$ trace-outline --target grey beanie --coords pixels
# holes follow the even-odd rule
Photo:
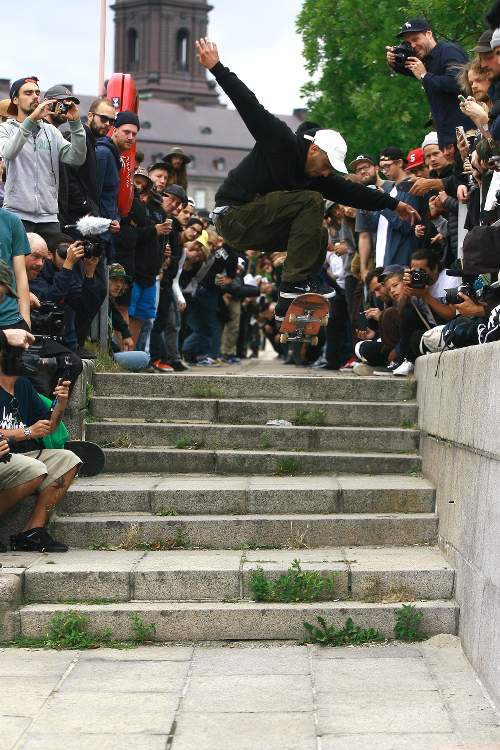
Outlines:
[[[498,47],[500,46],[500,28],[496,28],[493,33],[491,41],[491,49],[493,50]]]

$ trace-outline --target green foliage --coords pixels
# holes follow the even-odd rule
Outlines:
[[[379,642],[385,640],[378,630],[370,628],[366,629],[354,624],[352,618],[347,618],[344,628],[336,628],[334,625],[328,626],[324,618],[318,616],[319,627],[315,626],[308,622],[304,622],[304,627],[308,634],[307,638],[302,642],[327,646],[337,646],[358,645],[370,642]]]
[[[99,350],[96,354],[95,364],[95,368],[96,372],[105,372],[109,373],[122,372],[124,371],[112,356],[107,352]]]
[[[418,425],[410,418],[404,418],[401,423],[401,427],[405,429],[417,429]]]
[[[399,640],[408,641],[419,641],[424,639],[425,635],[421,629],[421,622],[423,618],[423,614],[416,609],[414,605],[403,605],[400,610],[396,613],[396,620],[394,628],[395,637]]]
[[[433,25],[437,37],[459,43],[468,51],[473,47],[485,26],[483,18],[487,6],[481,0],[427,0],[425,4],[420,0],[379,0],[375,3],[358,0],[305,0],[297,21],[297,28],[303,39],[306,68],[312,80],[302,88],[310,109],[310,118],[325,127],[339,130],[348,140],[350,158],[366,151],[376,157],[381,148],[394,144],[406,151],[420,143],[428,130],[429,106],[424,92],[418,80],[390,72],[386,61],[385,46],[397,43],[395,36],[399,27],[408,17],[424,15]]]
[[[131,439],[129,435],[125,433],[119,433],[114,439],[105,441],[101,441],[100,445],[102,449],[103,448],[132,448],[132,443]]]
[[[94,387],[91,383],[87,382],[85,388],[85,392],[86,406],[87,408],[94,394]]]
[[[220,388],[210,385],[205,385],[201,383],[192,385],[192,393],[193,397],[198,398],[203,398],[220,399],[224,397],[224,391]]]
[[[264,431],[261,436],[260,439],[260,447],[263,449],[268,449],[272,447],[272,436],[270,431]]]
[[[299,464],[297,460],[293,458],[285,458],[276,460],[276,465],[275,474],[280,475],[292,475],[297,473],[299,469]]]
[[[134,636],[133,640],[136,643],[143,643],[154,640],[154,636],[156,632],[156,627],[154,623],[147,624],[138,613],[132,612],[129,615]]]
[[[269,579],[261,567],[257,568],[250,573],[250,587],[255,601],[278,602],[306,602],[317,601],[325,598],[324,594],[329,594],[331,599],[335,586],[335,574],[323,577],[319,571],[302,571],[299,559],[294,559],[288,571],[276,580]]]
[[[155,515],[160,516],[166,517],[171,516],[178,516],[179,514],[177,509],[173,507],[168,507],[170,508],[162,508],[157,511],[156,511]]]
[[[315,408],[310,410],[302,409],[297,410],[294,422],[296,426],[325,426],[327,423],[327,411],[323,408]]]
[[[178,449],[187,449],[196,450],[200,449],[204,447],[204,442],[189,436],[180,437],[176,442],[174,446]]]

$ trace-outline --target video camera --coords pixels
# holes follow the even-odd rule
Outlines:
[[[395,61],[392,67],[397,72],[405,72],[405,65],[407,61],[410,57],[415,57],[415,52],[412,46],[409,42],[405,41],[398,45],[393,48],[393,53],[395,57]]]
[[[106,219],[101,217],[85,216],[78,220],[76,224],[72,224],[64,226],[64,231],[76,240],[82,242],[84,250],[84,258],[94,258],[101,257],[105,251],[105,242],[99,237],[110,229],[111,219]],[[56,251],[60,258],[65,259],[67,254],[67,248],[59,246]]]
[[[62,341],[64,330],[65,320],[65,316],[64,312],[57,304],[45,301],[41,303],[40,307],[31,311],[31,331],[36,338],[49,338],[55,340]]]
[[[104,243],[99,239],[91,240],[82,238],[84,236],[74,236],[79,234],[73,229],[71,237],[73,236],[75,240],[82,243],[84,251],[84,258],[101,257],[105,249]],[[66,259],[68,247],[67,243],[61,243],[56,250],[57,255],[64,260]],[[69,226],[64,228],[69,231]]]

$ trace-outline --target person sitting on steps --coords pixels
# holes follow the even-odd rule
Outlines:
[[[414,208],[383,193],[345,179],[334,172],[348,173],[344,161],[348,146],[339,132],[303,122],[296,134],[282,121],[267,111],[242,81],[220,62],[217,46],[205,37],[196,42],[199,62],[215,77],[218,84],[231,100],[256,142],[254,148],[228,176],[216,194],[213,216],[217,231],[231,248],[243,252],[249,248],[262,248],[267,250],[288,249],[275,313],[277,321],[282,319],[295,296],[308,292],[316,292],[328,297],[335,293],[315,278],[325,262],[328,239],[327,230],[323,227],[324,199],[368,210],[392,209],[401,219],[413,222],[420,217]]]

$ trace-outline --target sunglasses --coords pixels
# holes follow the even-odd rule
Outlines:
[[[91,113],[100,118],[103,123],[112,126],[115,124],[115,119],[114,117],[110,117],[95,112],[91,112]]]

